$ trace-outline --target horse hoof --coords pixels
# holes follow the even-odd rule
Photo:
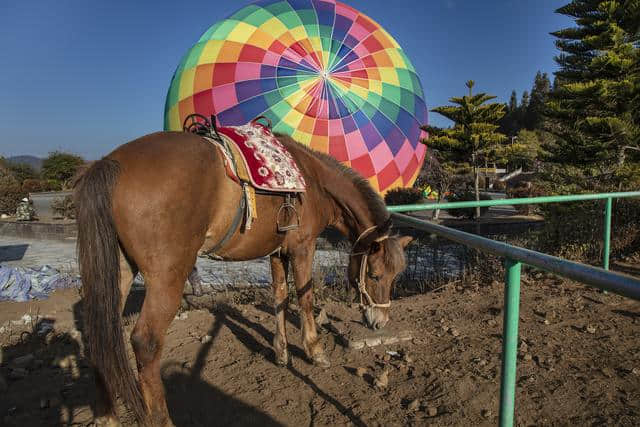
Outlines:
[[[275,360],[276,358],[276,363],[278,366],[283,367],[287,366],[289,363],[289,358],[287,353],[285,351],[284,355],[276,355]]]
[[[111,416],[104,416],[100,417],[94,418],[94,422],[93,422],[96,427],[121,427],[122,425],[115,417]]]
[[[329,360],[325,354],[323,353],[318,353],[320,354],[316,354],[313,358],[313,364],[324,369],[330,368],[331,364]]]

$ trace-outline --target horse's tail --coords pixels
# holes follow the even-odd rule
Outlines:
[[[128,358],[121,315],[120,266],[119,261],[120,251],[118,238],[112,215],[112,191],[119,174],[119,164],[113,160],[105,158],[96,162],[79,176],[75,183],[74,196],[78,234],[77,246],[79,267],[83,286],[83,324],[88,357],[100,376],[110,399],[115,403],[115,397],[118,393],[142,424],[145,420],[146,416],[144,401]]]

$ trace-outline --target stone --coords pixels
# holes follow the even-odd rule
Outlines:
[[[523,358],[526,361],[530,361],[532,360],[532,356],[529,354],[525,354]]]
[[[373,347],[377,346],[381,344],[381,338],[379,337],[368,337],[364,339],[365,344],[369,347]]]
[[[457,329],[451,329],[451,331],[450,331],[452,336],[457,337],[461,334],[460,333]]]
[[[379,389],[383,389],[387,387],[388,385],[388,375],[389,373],[385,368],[379,377],[374,380],[374,386]]]
[[[321,327],[329,323],[330,323],[325,309],[323,308],[317,316],[316,315],[315,321],[317,325],[317,326]]]
[[[418,410],[420,406],[420,401],[417,399],[412,400],[407,407],[408,410],[413,412]]]
[[[362,349],[365,345],[365,341],[363,340],[349,340],[348,343],[348,348],[351,349],[357,350],[358,349]]]
[[[391,356],[389,354],[385,354],[383,357],[383,361],[388,362],[391,360]]]
[[[438,414],[438,410],[437,407],[429,406],[427,409],[427,413],[430,417],[434,417]]]
[[[367,372],[367,368],[362,367],[358,367],[356,370],[356,374],[357,376],[362,378],[365,374]]]
[[[485,409],[484,408],[481,412],[482,417],[486,418],[490,418],[492,414],[491,410]]]
[[[591,334],[595,334],[596,330],[596,327],[593,325],[588,325],[585,329],[587,333]]]
[[[206,336],[201,337],[200,342],[203,344],[210,342],[212,340],[212,336],[208,335],[204,335]]]

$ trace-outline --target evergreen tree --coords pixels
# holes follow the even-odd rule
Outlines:
[[[556,143],[549,147],[555,160],[584,167],[595,166],[613,172],[623,165],[631,150],[640,150],[640,126],[638,109],[640,94],[639,39],[638,35],[640,4],[639,0],[615,1],[591,0],[573,0],[555,12],[574,18],[577,26],[553,32],[560,53],[555,59],[560,67],[547,106],[547,115],[550,120],[547,129],[557,137]]]
[[[431,149],[437,150],[445,161],[456,162],[468,162],[473,166],[475,198],[479,201],[479,174],[478,167],[481,160],[487,160],[495,151],[497,146],[507,139],[504,134],[497,132],[498,122],[505,114],[505,104],[499,103],[484,103],[497,97],[483,93],[473,94],[474,81],[470,80],[466,84],[470,94],[462,97],[453,97],[448,101],[456,105],[440,106],[431,110],[454,122],[454,127],[445,129],[428,126],[423,127],[430,135],[428,142]],[[480,208],[476,208],[476,218],[480,218]]]
[[[515,90],[512,90],[512,91],[508,107],[508,113],[513,113],[517,110],[518,106],[517,99],[517,95]]]
[[[534,130],[540,128],[545,107],[551,88],[551,84],[547,74],[538,71],[535,77],[530,97],[530,101],[524,114],[524,127],[529,130]]]

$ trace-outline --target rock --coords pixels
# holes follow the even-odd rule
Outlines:
[[[434,417],[438,414],[438,410],[437,407],[429,406],[427,409],[427,413],[430,417]]]
[[[10,365],[12,366],[10,367],[21,368],[25,368],[31,365],[35,359],[34,355],[30,353],[23,356],[17,357],[11,361]]]
[[[640,376],[640,369],[636,367],[631,370],[631,373],[637,376]]]
[[[601,371],[604,376],[608,378],[612,378],[614,374],[613,370],[607,367],[603,368],[602,367]]]
[[[381,343],[381,338],[379,337],[368,337],[364,339],[365,344],[370,347],[374,347],[380,345]]]
[[[385,354],[383,357],[383,361],[388,362],[391,360],[391,356],[389,354]]]
[[[419,409],[420,405],[420,403],[418,399],[414,399],[414,400],[410,402],[407,408],[408,410],[413,412]]]
[[[387,387],[388,385],[388,375],[389,373],[385,368],[379,377],[374,380],[374,386],[379,389],[383,389]]]
[[[532,360],[532,356],[529,354],[525,354],[523,358],[526,361],[530,361]]]
[[[356,370],[356,375],[359,377],[363,377],[367,371],[367,368],[362,367],[358,367]]]
[[[593,325],[587,325],[585,329],[587,333],[591,334],[595,334],[596,330],[596,327]]]
[[[212,336],[208,335],[204,335],[206,336],[201,337],[200,342],[203,344],[210,342],[212,340]]]
[[[495,319],[488,319],[487,322],[488,325],[491,326],[495,326],[497,323]]]
[[[550,323],[548,319],[544,319],[543,323],[546,325],[549,325]]]
[[[491,411],[487,409],[483,409],[481,412],[482,417],[486,418],[490,418],[492,414],[492,412]]]
[[[9,374],[9,378],[13,380],[17,380],[25,378],[28,374],[27,370],[23,368],[15,368],[17,369],[12,369]]]
[[[188,313],[186,312],[182,312],[174,317],[175,320],[184,320],[188,319]]]
[[[330,323],[325,309],[323,308],[317,316],[316,315],[315,321],[317,325],[317,326],[321,327],[326,324]]]
[[[26,325],[30,324],[32,320],[32,316],[28,314],[24,314],[21,318],[22,323]]]
[[[363,340],[349,340],[348,343],[348,348],[351,349],[356,349],[354,350],[362,349],[365,345],[365,341]]]
[[[451,329],[451,331],[450,331],[452,336],[457,337],[461,334],[460,333],[457,329]]]

